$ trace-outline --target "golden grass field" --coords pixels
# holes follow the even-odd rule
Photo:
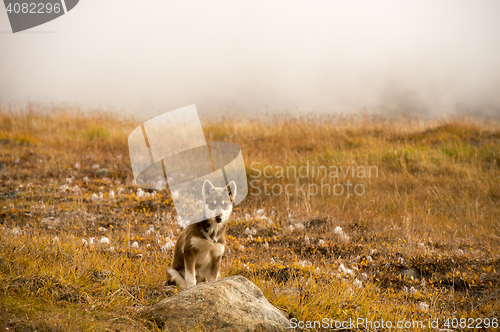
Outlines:
[[[244,275],[262,289],[267,299],[290,317],[302,321],[315,321],[325,317],[340,321],[361,318],[373,321],[392,321],[394,330],[429,330],[428,321],[438,318],[440,328],[456,331],[482,326],[489,330],[498,330],[493,322],[500,317],[500,121],[462,117],[441,120],[387,119],[363,115],[348,117],[294,117],[279,115],[263,120],[230,116],[222,119],[202,119],[207,142],[228,141],[241,146],[249,180],[256,186],[266,180],[276,190],[267,194],[252,187],[246,200],[235,209],[228,233],[228,249],[223,259],[222,276]],[[166,273],[172,258],[172,249],[165,248],[168,238],[175,242],[181,228],[174,222],[175,213],[170,192],[161,191],[140,196],[133,180],[127,146],[128,135],[140,122],[98,112],[85,115],[68,107],[33,105],[15,111],[4,105],[0,107],[0,160],[6,167],[0,178],[0,331],[158,331],[162,326],[140,315],[137,309],[176,294],[179,289],[165,285]],[[288,185],[321,185],[322,181],[331,185],[362,184],[365,194],[277,195],[277,188]],[[299,169],[308,163],[317,166],[378,170],[371,177],[353,176],[348,172],[339,176],[280,176],[278,167]],[[398,321],[424,321],[424,328],[409,327],[398,329],[394,326]],[[386,330],[365,325],[361,330]],[[97,174],[100,168],[108,168],[109,174]]]

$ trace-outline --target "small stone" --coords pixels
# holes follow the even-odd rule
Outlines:
[[[411,278],[416,279],[418,275],[417,274],[416,270],[414,269],[408,268],[410,269],[405,269],[399,272],[399,273],[401,276]]]
[[[101,168],[96,171],[96,175],[100,177],[103,177],[108,176],[109,172],[109,170],[105,168]]]
[[[303,231],[305,227],[303,223],[298,223],[294,224],[294,226],[295,230],[299,231]]]
[[[423,312],[427,312],[429,308],[429,305],[428,304],[424,302],[420,302],[418,306],[418,309]]]

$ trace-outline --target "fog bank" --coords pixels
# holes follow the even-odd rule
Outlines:
[[[112,109],[144,118],[195,103],[200,114],[240,113],[285,111],[296,113],[346,113],[355,112],[380,113],[388,116],[402,114],[441,117],[457,112],[500,116],[500,1],[426,1],[412,2],[390,1],[210,1],[164,1],[82,0],[74,9],[58,19],[24,32],[12,34],[6,12],[0,9],[0,102],[35,102],[76,103],[86,108]]]

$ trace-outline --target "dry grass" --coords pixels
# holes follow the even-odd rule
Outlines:
[[[204,119],[207,141],[231,141],[241,146],[250,181],[262,190],[264,179],[276,189],[287,184],[344,184],[348,181],[365,186],[365,195],[267,195],[254,189],[237,209],[229,230],[229,249],[223,260],[223,276],[241,274],[251,279],[263,290],[269,301],[293,318],[312,321],[327,317],[340,320],[363,318],[371,320],[398,321],[439,319],[457,318],[500,317],[500,122],[465,118],[421,121],[416,119],[387,120],[368,117],[295,118],[279,116],[269,120],[227,118],[222,121]],[[3,107],[0,111],[0,159],[7,169],[0,179],[0,325],[15,331],[102,331],[159,331],[156,324],[137,314],[136,307],[152,304],[179,291],[163,285],[172,254],[161,250],[169,236],[175,241],[180,228],[173,220],[174,212],[169,192],[158,192],[155,197],[137,197],[137,187],[133,187],[127,144],[128,133],[140,123],[99,113],[86,116],[62,107],[31,106],[33,110],[14,112]],[[340,174],[338,178],[279,176],[279,166],[298,168],[309,163],[316,166],[376,167],[379,175],[368,178]],[[98,176],[95,165],[109,169],[107,177]],[[245,233],[246,228],[256,230],[250,239]],[[267,166],[267,177],[257,176]],[[94,237],[94,245],[82,243]],[[103,199],[92,200],[92,196],[101,194]],[[402,272],[415,274],[415,278],[404,276]],[[99,243],[106,236],[111,243]],[[139,248],[130,247],[135,240]]]

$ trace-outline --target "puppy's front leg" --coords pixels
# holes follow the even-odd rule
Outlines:
[[[187,252],[184,253],[185,278],[186,284],[186,288],[189,288],[195,285],[196,285],[195,267],[196,261],[196,256],[197,252],[193,249],[192,249]]]
[[[218,244],[215,244],[211,252],[212,258],[211,270],[209,283],[211,281],[215,281],[218,279],[221,262],[222,257],[225,249],[224,244],[220,243],[216,243]]]
[[[217,280],[219,276],[219,272],[222,256],[222,255],[216,258],[213,258],[212,263],[211,270],[209,275],[207,279],[208,282],[212,282]]]

